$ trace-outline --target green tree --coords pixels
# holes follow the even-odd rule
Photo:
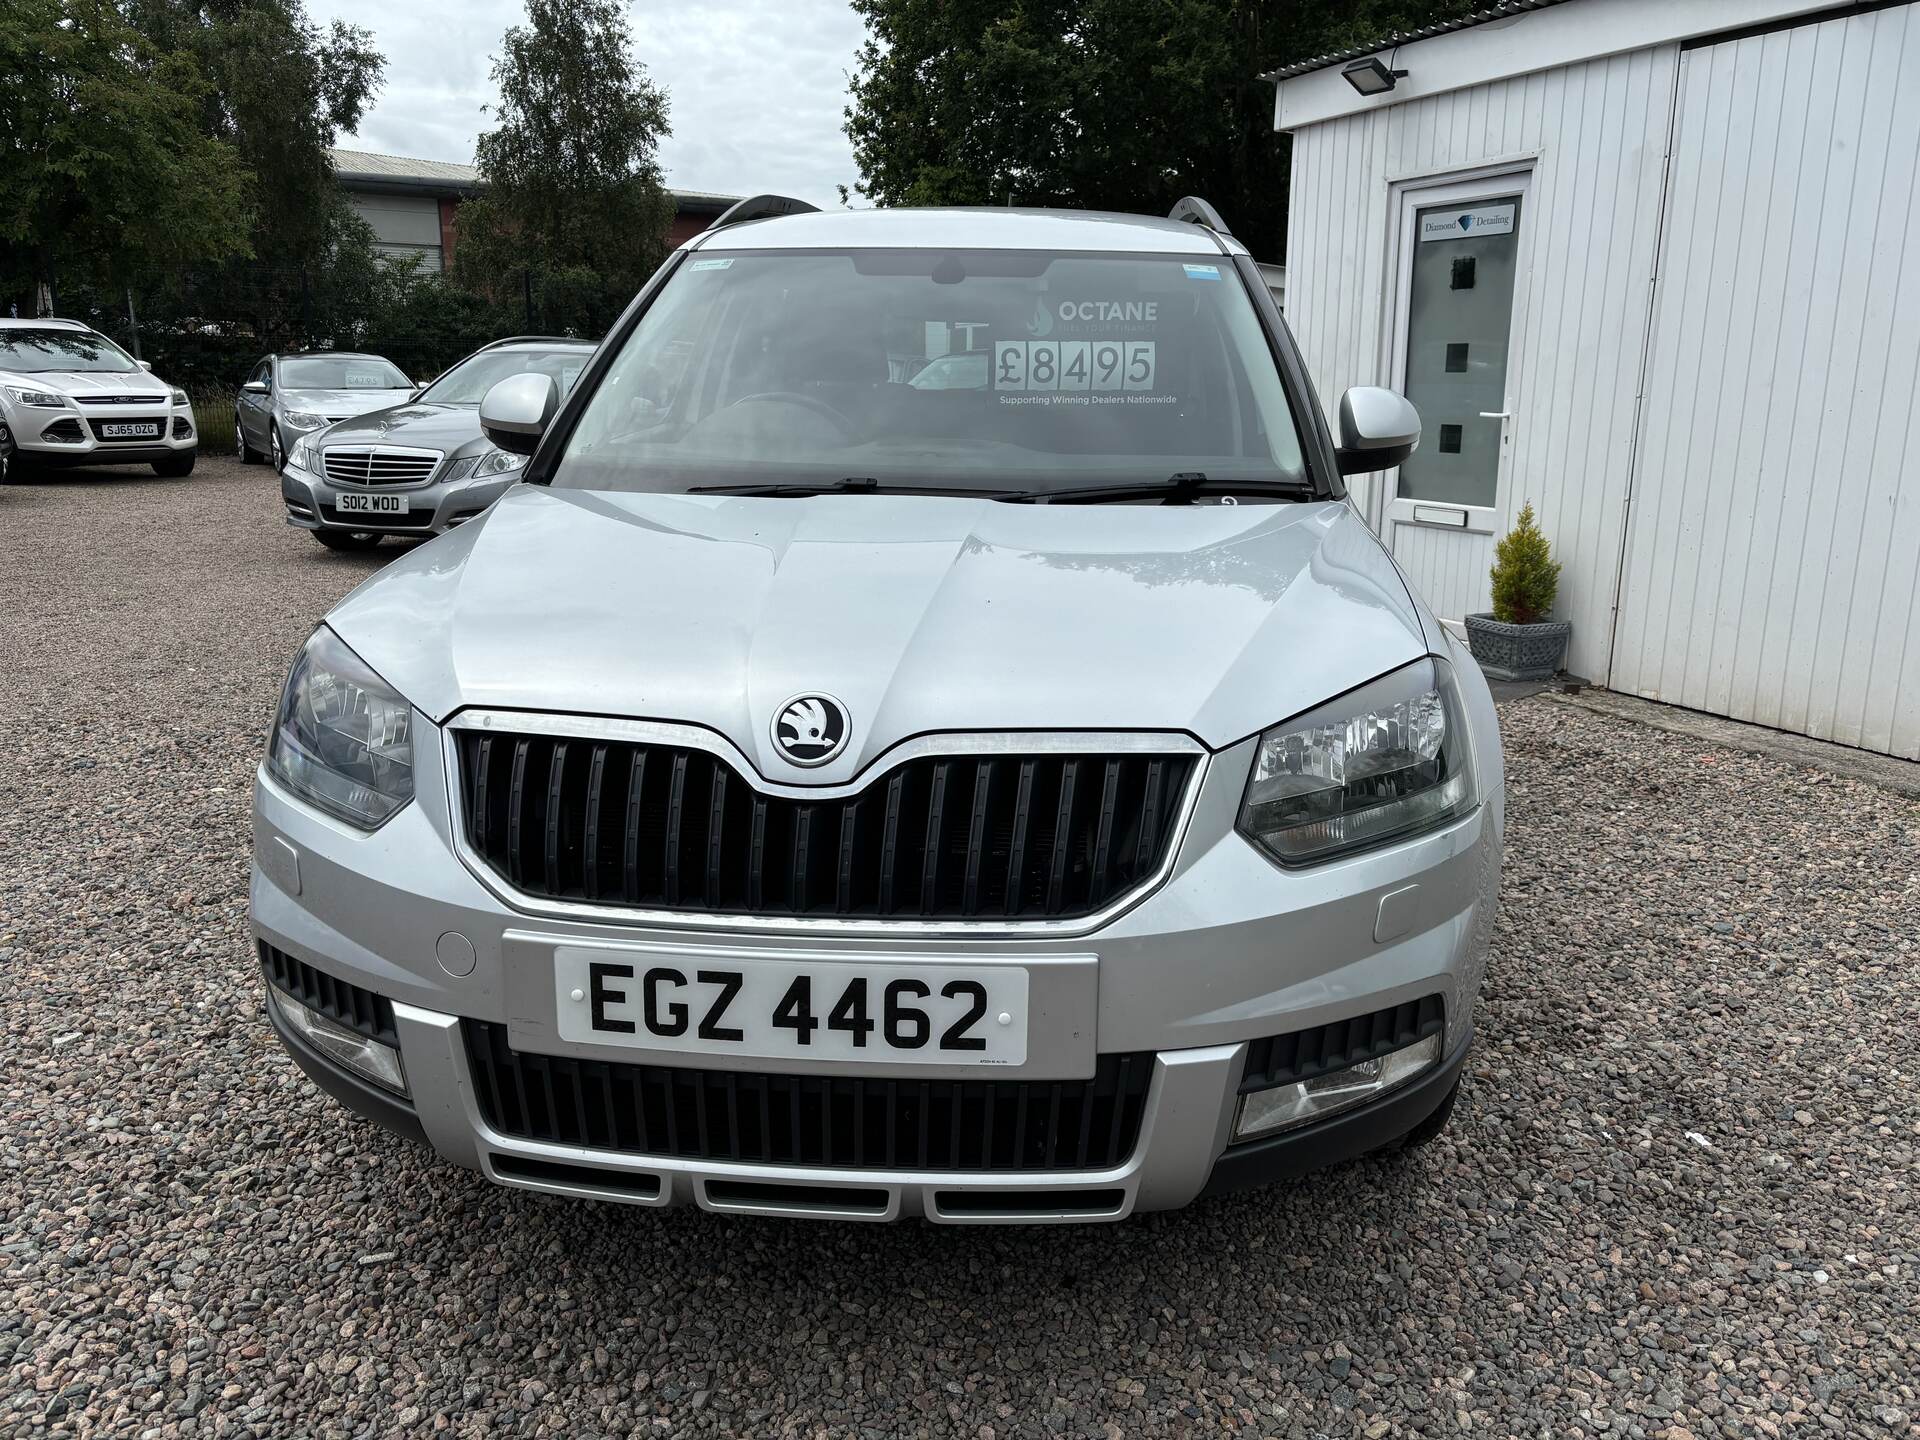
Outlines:
[[[869,32],[857,59],[846,123],[865,194],[883,205],[1023,203],[1162,213],[1186,193],[1208,198],[1257,257],[1277,260],[1283,247],[1287,175],[1283,143],[1272,130],[1273,86],[1261,76],[1295,61],[1472,10],[1486,0],[981,0],[851,0]]]
[[[1538,525],[1530,501],[1523,506],[1509,532],[1497,543],[1495,562],[1490,571],[1491,594],[1495,619],[1510,624],[1529,624],[1548,619],[1556,597],[1561,565],[1552,559],[1549,541]]]
[[[492,72],[502,97],[493,112],[499,126],[479,137],[475,156],[488,189],[461,210],[454,271],[459,282],[508,306],[519,300],[530,279],[540,325],[598,334],[665,257],[673,207],[662,183],[656,147],[669,132],[667,98],[636,60],[621,0],[528,0],[528,24],[508,29]]]
[[[249,249],[249,177],[226,142],[205,132],[199,122],[209,87],[190,53],[157,45],[129,24],[112,0],[5,0],[0,9],[0,222],[0,280],[26,313],[38,313],[67,281],[113,288],[148,270],[244,255]]]
[[[338,236],[341,205],[329,152],[339,133],[353,131],[380,85],[384,62],[367,31],[336,21],[324,28],[309,19],[302,0],[125,0],[129,16],[157,45],[193,54],[208,82],[197,95],[201,129],[231,146],[237,164],[250,176],[256,201],[252,248],[265,265],[295,267],[314,263]]]

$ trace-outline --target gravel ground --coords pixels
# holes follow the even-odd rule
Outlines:
[[[179,483],[119,472],[0,489],[0,1264],[0,1434],[362,1434],[431,1427],[465,1434],[1022,1435],[1920,1436],[1920,1226],[1914,1202],[1920,1063],[1920,805],[1898,794],[1537,698],[1507,708],[1511,817],[1504,909],[1462,1108],[1446,1138],[1421,1154],[1110,1227],[1059,1231],[818,1225],[593,1206],[494,1189],[344,1115],[284,1059],[264,1024],[244,925],[249,781],[284,668],[311,622],[380,558],[332,556],[281,524],[270,475],[221,460]]]

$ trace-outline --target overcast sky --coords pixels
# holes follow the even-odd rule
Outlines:
[[[857,178],[841,115],[862,27],[844,0],[637,0],[629,10],[637,57],[670,97],[673,134],[660,149],[666,182],[680,188],[742,194],[771,191],[796,195],[823,206],[839,204],[836,187]],[[488,72],[505,28],[525,20],[521,0],[466,0],[449,5],[411,0],[307,0],[309,12],[319,22],[340,19],[370,30],[386,60],[385,85],[354,136],[341,136],[341,146],[420,158],[471,163],[475,136],[494,122],[482,109],[497,97]]]

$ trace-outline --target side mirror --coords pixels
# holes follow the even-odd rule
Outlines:
[[[269,387],[264,381],[256,380],[250,380],[243,383],[242,388],[243,393],[256,394],[267,394]]]
[[[154,368],[152,362],[142,359],[136,362],[142,370],[151,373]]]
[[[550,376],[529,372],[511,376],[497,383],[486,392],[479,409],[481,427],[487,439],[500,449],[516,454],[532,455],[557,411],[560,399],[556,385]]]
[[[1380,387],[1350,387],[1341,398],[1339,410],[1337,462],[1342,475],[1386,470],[1399,464],[1416,450],[1421,437],[1421,418],[1411,403],[1397,392]]]

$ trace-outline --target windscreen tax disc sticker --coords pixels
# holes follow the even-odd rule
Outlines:
[[[1210,281],[1218,281],[1221,277],[1219,267],[1215,265],[1188,263],[1182,265],[1186,277],[1191,280]]]

